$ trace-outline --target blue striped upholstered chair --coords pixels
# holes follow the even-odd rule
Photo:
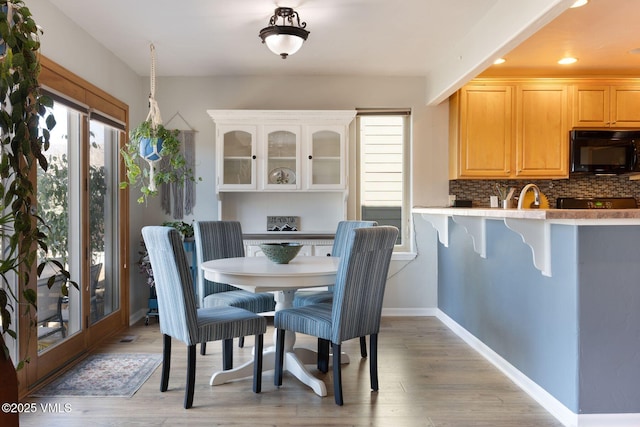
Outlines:
[[[249,335],[255,335],[255,360],[253,390],[258,394],[261,390],[263,335],[266,330],[266,319],[247,310],[233,307],[197,308],[193,280],[181,238],[177,230],[171,227],[148,226],[141,229],[154,275],[158,303],[160,330],[163,335],[163,362],[160,391],[165,392],[168,387],[172,337],[185,343],[188,349],[187,370],[187,379],[184,404],[185,410],[192,406],[195,380],[196,362],[195,346],[199,343],[222,340],[224,347],[233,349],[233,338]]]
[[[333,257],[340,257],[344,252],[350,235],[350,231],[356,228],[372,227],[377,225],[377,221],[342,221],[338,223],[331,253]],[[305,290],[297,291],[294,298],[293,307],[300,307],[320,303],[331,303],[333,299],[333,286],[330,286],[328,290],[324,291],[313,291]],[[361,357],[367,357],[366,344],[365,337],[360,337]],[[323,372],[326,368],[319,367]]]
[[[198,265],[206,261],[224,258],[241,257],[245,256],[241,225],[238,221],[195,221],[194,226],[194,233],[196,248],[196,257]],[[228,284],[212,282],[204,278],[203,270],[198,268],[198,290],[199,304],[201,308],[229,306],[241,308],[256,313],[269,312],[275,310],[275,302],[273,293],[255,293],[239,289]],[[201,354],[205,354],[207,345],[203,344],[201,348]],[[225,366],[224,369],[229,369],[233,366]],[[242,347],[243,338],[241,337],[240,342]]]
[[[317,337],[332,344],[333,354],[333,375],[335,402],[339,405],[343,405],[340,357],[341,343],[350,339],[370,335],[370,365],[371,387],[374,391],[378,391],[377,358],[377,338],[379,330],[383,298],[391,257],[398,233],[398,229],[390,225],[368,228],[361,228],[352,230],[341,258],[336,280],[332,304],[322,303],[276,311],[274,321],[274,325],[277,331],[276,348],[276,362],[274,382],[276,386],[282,385],[285,331],[293,331]]]

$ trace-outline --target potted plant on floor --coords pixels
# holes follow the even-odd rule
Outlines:
[[[0,315],[1,319],[0,350],[0,401],[4,403],[17,402],[18,389],[16,374],[9,349],[5,343],[5,337],[17,338],[12,319],[12,312],[23,314],[34,325],[37,293],[30,285],[35,269],[39,275],[49,261],[41,262],[36,268],[38,248],[47,247],[46,226],[36,212],[34,202],[37,197],[32,179],[38,167],[47,171],[48,164],[44,153],[49,145],[50,130],[55,126],[55,120],[46,107],[52,107],[53,101],[40,93],[38,79],[40,70],[39,59],[39,36],[41,32],[32,17],[31,13],[22,0],[0,0],[0,43],[4,46],[0,63],[0,143],[2,147],[2,161],[0,165],[0,210],[3,214],[0,220],[0,234],[3,252],[0,268]],[[18,425],[18,415],[0,410],[0,426]],[[17,365],[18,370],[29,360],[25,346],[20,345],[17,354],[19,361]],[[60,262],[54,262],[56,269],[68,279],[69,275]],[[53,284],[52,276],[49,286]]]

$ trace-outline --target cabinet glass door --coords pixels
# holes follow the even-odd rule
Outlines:
[[[223,131],[222,144],[222,153],[221,178],[220,187],[255,187],[255,157],[254,153],[255,133],[255,129],[240,129],[236,128]]]
[[[288,189],[298,188],[298,162],[299,130],[296,128],[267,130],[266,177],[266,187]]]
[[[309,162],[309,186],[325,188],[342,187],[344,184],[342,178],[342,164],[343,160],[342,151],[342,134],[336,130],[321,129],[311,131]]]

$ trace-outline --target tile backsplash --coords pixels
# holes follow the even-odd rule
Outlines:
[[[521,189],[528,183],[533,183],[537,185],[543,194],[547,196],[551,207],[555,207],[557,197],[635,197],[640,206],[640,181],[631,181],[628,176],[594,176],[590,175],[561,180],[449,180],[449,194],[455,195],[457,199],[473,200],[473,207],[490,207],[490,196],[497,195],[495,184],[510,187],[516,187],[515,196],[519,195]]]

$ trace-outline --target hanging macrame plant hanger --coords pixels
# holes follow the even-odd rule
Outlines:
[[[159,138],[152,138],[148,141],[141,143],[140,148],[140,156],[149,163],[149,189],[156,192],[155,173],[156,164],[161,160],[162,140]],[[158,127],[162,122],[161,114],[155,96],[155,89],[156,85],[155,78],[155,48],[153,44],[150,44],[151,59],[150,80],[149,111],[146,121],[150,122],[151,134],[154,135]]]

